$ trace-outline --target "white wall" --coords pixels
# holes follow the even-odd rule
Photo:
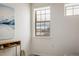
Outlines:
[[[14,16],[14,9],[7,6],[5,6],[1,4],[0,5],[0,18],[2,16],[6,17],[5,16],[9,17],[10,16]]]
[[[31,51],[32,49],[32,54],[45,55],[52,55],[50,56],[55,55],[64,55],[68,54],[66,55],[73,54],[78,54],[79,56],[79,39],[78,41],[79,37],[79,16],[64,16],[64,4],[60,4],[62,3],[58,4],[32,4],[32,8],[35,8],[43,6],[48,5],[51,7],[51,28],[50,26],[51,30],[51,36],[52,37],[48,38],[43,37],[45,38],[41,37],[41,38],[36,37],[32,37],[32,44],[31,47],[32,45]]]
[[[15,39],[17,40],[21,40],[21,49],[24,50],[25,50],[26,55],[29,55],[30,51],[30,37],[31,39],[30,34],[30,4],[22,4],[24,3],[20,4],[22,3],[18,4],[20,3],[13,4],[9,3],[11,4],[3,4],[10,7],[11,7],[15,9]],[[1,50],[2,54],[0,55],[13,55],[11,56],[15,55],[15,51],[16,53],[15,48],[10,48],[12,49],[9,49],[3,52]],[[19,56],[19,51],[18,53]],[[18,49],[19,50],[19,46]],[[8,51],[8,52],[7,53],[7,51]]]
[[[31,40],[30,33],[30,4],[16,4],[15,14],[16,22],[16,33],[15,31],[16,35],[16,39],[20,39],[21,41],[23,51],[24,49],[27,55],[30,51],[29,52],[30,44],[30,38]]]

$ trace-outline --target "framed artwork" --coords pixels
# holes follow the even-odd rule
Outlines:
[[[14,37],[15,32],[14,34],[15,28],[15,20],[13,16],[8,17],[10,18],[6,18],[2,17],[0,20],[0,39],[13,39]]]
[[[15,35],[15,24],[14,13],[14,9],[6,6],[0,5],[0,40],[7,39],[14,39]]]

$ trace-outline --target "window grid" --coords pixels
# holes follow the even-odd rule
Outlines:
[[[76,4],[69,5],[69,7],[66,3],[65,8],[65,12],[64,10],[65,16],[72,15],[79,15],[79,4],[76,5]],[[67,11],[70,11],[71,9],[71,14],[67,13]],[[77,14],[77,12],[78,12],[78,13]]]
[[[50,31],[50,13],[48,12],[49,13],[46,12],[47,10],[50,11],[50,9],[45,9],[41,10],[43,9],[40,10],[36,10],[35,13],[35,36],[49,36],[50,34],[49,35]],[[49,19],[48,21],[46,16],[49,15],[49,16],[48,20]],[[39,18],[39,22],[38,19],[38,15],[41,16]],[[38,30],[38,25],[36,24],[39,24],[39,28]],[[38,11],[41,13],[38,14]],[[44,19],[42,18],[44,15]],[[47,25],[48,28],[46,28]],[[43,12],[45,13],[42,13]],[[39,33],[39,34],[38,35],[38,33]]]

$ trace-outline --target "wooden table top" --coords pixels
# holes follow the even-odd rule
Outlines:
[[[13,40],[9,39],[7,40],[0,40],[0,45],[3,44],[5,44],[15,42],[20,42],[20,40],[16,40],[12,39]]]

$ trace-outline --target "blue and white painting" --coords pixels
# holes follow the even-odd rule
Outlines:
[[[3,17],[0,18],[0,39],[13,39],[14,37],[15,31],[14,33],[15,29],[15,20],[13,16],[11,16],[7,18]]]
[[[15,26],[15,21],[13,17],[12,18],[8,18],[4,19],[5,18],[1,19],[0,20],[0,26],[4,26],[2,27],[7,26],[8,26],[13,29],[15,28],[14,24]]]

